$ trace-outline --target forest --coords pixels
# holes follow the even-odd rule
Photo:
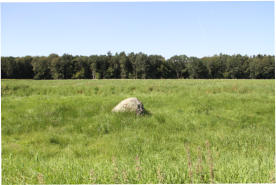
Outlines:
[[[88,79],[181,79],[185,78],[194,79],[275,79],[275,60],[273,55],[255,55],[251,56],[236,54],[238,55],[230,55],[222,54],[200,58],[196,57],[189,57],[185,55],[176,55],[166,60],[162,55],[148,55],[141,52],[136,54],[132,52],[128,54],[124,52],[113,54],[109,51],[106,55],[76,56],[68,54],[64,54],[60,56],[56,54],[51,54],[47,56],[4,57],[1,57],[1,78],[4,79]]]

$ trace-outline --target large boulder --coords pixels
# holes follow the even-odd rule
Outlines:
[[[112,112],[136,112],[137,116],[138,115],[144,114],[145,111],[143,106],[142,102],[141,102],[135,97],[130,97],[132,98],[128,98],[122,101],[112,109]]]

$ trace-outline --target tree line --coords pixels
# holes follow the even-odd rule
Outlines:
[[[194,57],[188,57],[185,55],[176,55],[166,60],[162,55],[149,55],[142,53],[133,53],[126,54],[125,52],[117,53],[113,55],[109,52],[105,55],[75,56],[68,54],[64,54],[60,56],[56,54],[51,54],[48,56],[5,57],[1,57],[1,78],[26,79],[162,79],[179,79],[183,78],[200,79],[275,79],[275,63],[274,56],[266,55],[243,56],[239,54],[235,55],[227,55],[223,54],[200,58]]]

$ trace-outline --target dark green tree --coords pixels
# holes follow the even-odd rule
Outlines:
[[[34,79],[51,79],[52,77],[51,78],[50,67],[50,63],[47,57],[34,57],[34,58],[32,62],[33,69],[34,75]]]
[[[188,72],[189,74],[189,78],[196,79],[203,79],[208,78],[208,70],[206,66],[207,65],[204,65],[203,61],[195,57],[191,57],[190,60],[190,61],[187,65]]]
[[[186,55],[182,55],[178,56],[176,55],[174,56],[169,59],[169,63],[171,67],[171,69],[175,72],[176,76],[176,78],[183,78],[187,77],[187,75],[186,64],[187,64],[189,59],[188,58]]]

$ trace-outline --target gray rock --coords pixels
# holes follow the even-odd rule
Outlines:
[[[141,102],[135,97],[131,97],[133,98],[128,98],[122,101],[116,106],[112,109],[112,112],[136,112],[137,116],[138,115],[144,114],[144,110],[145,112],[142,102]]]

